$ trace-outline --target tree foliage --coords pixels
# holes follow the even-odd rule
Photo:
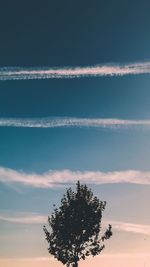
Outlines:
[[[106,205],[106,201],[100,201],[97,197],[93,195],[92,191],[85,185],[81,185],[78,180],[76,187],[76,193],[71,188],[67,189],[66,193],[61,200],[61,204],[59,208],[54,208],[54,210],[50,217],[48,217],[48,223],[50,227],[49,231],[44,225],[44,230],[47,241],[49,245],[48,250],[55,258],[68,266],[73,265],[71,266],[78,267],[78,261],[81,259],[86,260],[84,259],[90,255],[95,256],[101,252],[104,248],[104,241],[112,236],[111,226],[110,224],[104,233],[105,234],[101,234],[101,224],[102,214],[105,209]]]

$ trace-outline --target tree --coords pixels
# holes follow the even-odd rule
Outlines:
[[[66,193],[61,200],[61,204],[59,208],[54,208],[54,210],[50,217],[48,217],[48,223],[50,227],[50,231],[48,231],[46,227],[43,228],[45,233],[46,239],[49,245],[48,249],[49,253],[53,255],[57,260],[62,262],[67,267],[71,265],[74,267],[78,267],[78,261],[81,259],[86,260],[84,259],[90,255],[95,256],[101,252],[104,248],[104,241],[112,236],[111,226],[110,224],[102,236],[101,232],[101,224],[102,214],[105,209],[106,205],[106,201],[100,201],[97,197],[93,195],[92,191],[85,185],[81,185],[79,180],[76,185],[76,193],[71,188],[67,189]]]

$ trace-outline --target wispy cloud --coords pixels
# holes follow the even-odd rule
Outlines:
[[[21,224],[44,224],[47,222],[48,216],[34,213],[27,213],[17,212],[19,213],[9,214],[0,213],[0,221],[5,221],[10,223]],[[118,221],[111,220],[107,221],[106,220],[102,223],[105,225],[111,224],[113,228],[113,230],[116,230],[125,232],[129,232],[133,233],[138,234],[150,235],[150,225],[140,224],[130,223]]]
[[[23,214],[18,216],[2,214],[0,212],[0,221],[10,222],[11,223],[28,224],[41,224],[46,223],[47,219],[47,216],[34,214]]]
[[[85,118],[65,117],[51,117],[47,118],[0,118],[0,127],[11,127],[32,128],[60,128],[64,127],[68,128],[70,127],[89,128],[106,128],[117,129],[133,127],[149,127],[150,125],[150,120],[126,120],[114,118]]]
[[[15,257],[11,258],[13,257],[7,258],[0,258],[0,262],[4,263],[8,261],[9,262],[20,262],[18,263],[23,262],[29,262],[27,261],[32,262],[38,262],[49,261],[47,262],[51,261],[55,261],[55,258],[54,258],[50,256],[51,257],[23,257],[13,258]]]
[[[137,75],[140,74],[150,74],[150,62],[138,62],[140,63],[120,64],[111,64],[91,66],[79,67],[66,67],[58,68],[44,67],[34,68],[6,67],[0,68],[0,80],[20,80],[41,79],[63,78],[73,78],[88,77],[93,76],[91,77],[112,76]]]
[[[110,224],[112,224],[113,228],[114,229],[125,232],[129,232],[133,233],[138,234],[150,235],[150,225],[140,224],[129,223],[117,221],[109,221]]]
[[[103,254],[98,254],[96,258],[100,257],[101,258],[108,258],[112,259],[117,258],[115,259],[122,258],[135,258],[137,259],[150,257],[150,254],[142,253],[141,254],[139,253],[107,253],[104,252]],[[55,261],[57,260],[53,257],[52,256],[48,257],[21,257],[16,258],[12,257],[8,258],[0,258],[0,262],[4,263],[8,261],[9,262],[29,262],[43,262],[47,261],[49,264],[49,261]]]
[[[89,171],[82,171],[60,170],[51,170],[42,174],[33,173],[29,174],[22,171],[18,171],[2,167],[0,167],[0,182],[1,182],[7,185],[20,185],[38,188],[51,188],[59,186],[63,186],[69,184],[75,183],[78,179],[79,180],[84,183],[93,184],[108,184],[123,183],[127,183],[143,185],[150,185],[150,171],[139,171],[135,170],[117,171],[111,172]]]

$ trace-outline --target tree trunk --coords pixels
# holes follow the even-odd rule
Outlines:
[[[79,259],[77,252],[75,250],[75,254],[74,254],[72,267],[78,267],[78,263]]]
[[[78,262],[77,261],[73,263],[73,267],[78,267]]]

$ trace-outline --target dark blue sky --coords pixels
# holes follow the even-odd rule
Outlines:
[[[85,1],[62,1],[58,0],[52,1],[46,0],[42,1],[16,1],[2,0],[0,11],[0,29],[1,35],[0,50],[1,66],[48,66],[89,65],[110,62],[125,62],[140,61],[144,59],[148,60],[150,57],[149,47],[150,43],[149,26],[149,15],[150,3],[146,0],[141,1],[117,0],[113,0],[107,1],[103,0]]]

